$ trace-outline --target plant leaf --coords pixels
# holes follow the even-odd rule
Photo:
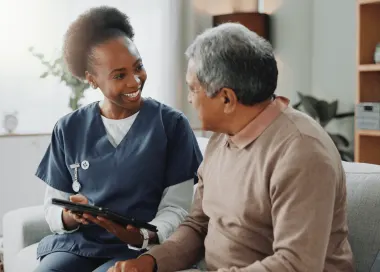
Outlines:
[[[49,74],[49,72],[44,72],[41,76],[40,74],[40,78],[46,78]]]
[[[343,150],[338,150],[340,154],[342,161],[353,162],[354,160],[354,156],[351,152]]]
[[[306,113],[314,119],[316,119],[319,117],[316,108],[316,106],[318,102],[318,100],[313,97],[309,96],[306,96],[300,93],[297,94],[300,96],[301,101],[300,101]]]
[[[321,100],[317,102],[316,107],[317,112],[319,117],[320,124],[321,124],[323,128],[332,118],[329,114],[329,109],[328,111],[329,105],[326,101]]]
[[[329,115],[331,118],[330,120],[334,119],[336,117],[338,108],[338,101],[336,100],[329,104],[328,110],[329,114]]]
[[[292,106],[294,109],[298,109],[301,105],[301,102],[299,102],[297,103]]]
[[[324,127],[333,119],[335,118],[337,110],[338,104],[337,100],[331,103],[330,104],[325,101],[321,101],[323,100],[317,102],[317,111],[319,115],[320,119],[320,124]]]
[[[349,141],[343,136],[339,134],[331,134],[329,133],[330,136],[338,149],[342,146],[347,147],[349,146]]]

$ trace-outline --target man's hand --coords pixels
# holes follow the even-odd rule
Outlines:
[[[153,257],[149,255],[144,255],[136,259],[118,262],[114,266],[110,268],[107,272],[154,272],[155,261]]]
[[[102,227],[108,231],[108,232],[112,233],[122,241],[127,244],[134,246],[142,247],[141,246],[143,242],[143,237],[140,233],[139,229],[133,226],[129,225],[125,228],[122,226],[109,220],[102,217],[96,217],[96,218],[90,215],[85,213],[83,216],[86,220],[90,221]]]

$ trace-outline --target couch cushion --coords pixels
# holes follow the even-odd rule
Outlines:
[[[37,266],[38,266],[39,262],[36,258],[37,254],[37,249],[38,243],[31,245],[23,249],[18,253],[16,258],[16,262],[11,264],[10,267],[10,271],[8,272],[18,272],[22,271],[29,272],[34,271]]]
[[[359,174],[357,175],[363,174],[380,175],[380,165],[371,164],[363,163],[358,163],[348,162],[342,161],[342,163],[344,170],[346,173],[347,174]]]
[[[353,252],[356,264],[357,272],[369,272],[372,266],[380,249],[380,166],[360,163],[351,163],[343,162],[343,166],[346,172],[347,186],[348,215],[349,237]]]

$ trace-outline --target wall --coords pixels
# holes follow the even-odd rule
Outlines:
[[[264,1],[264,12],[271,14],[271,30],[274,48],[278,63],[279,73],[277,94],[287,96],[294,104],[298,98],[296,92],[311,93],[311,66],[312,44],[313,40],[312,33],[313,3],[314,1],[309,0],[305,1],[293,0],[272,0],[270,1]]]
[[[314,2],[313,30],[312,28],[313,37],[311,79],[312,94],[317,97],[331,101],[337,99],[339,100],[339,111],[342,112],[352,111],[354,107],[357,79],[356,74],[356,0],[319,0]],[[331,122],[327,129],[333,132],[340,132],[353,141],[354,131],[354,125],[353,118],[347,118],[337,121]]]

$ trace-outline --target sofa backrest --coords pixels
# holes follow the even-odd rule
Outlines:
[[[380,182],[380,166],[361,163],[353,163],[343,162],[343,166],[345,170],[347,182],[347,194],[349,238],[354,255],[357,272],[380,271]]]

